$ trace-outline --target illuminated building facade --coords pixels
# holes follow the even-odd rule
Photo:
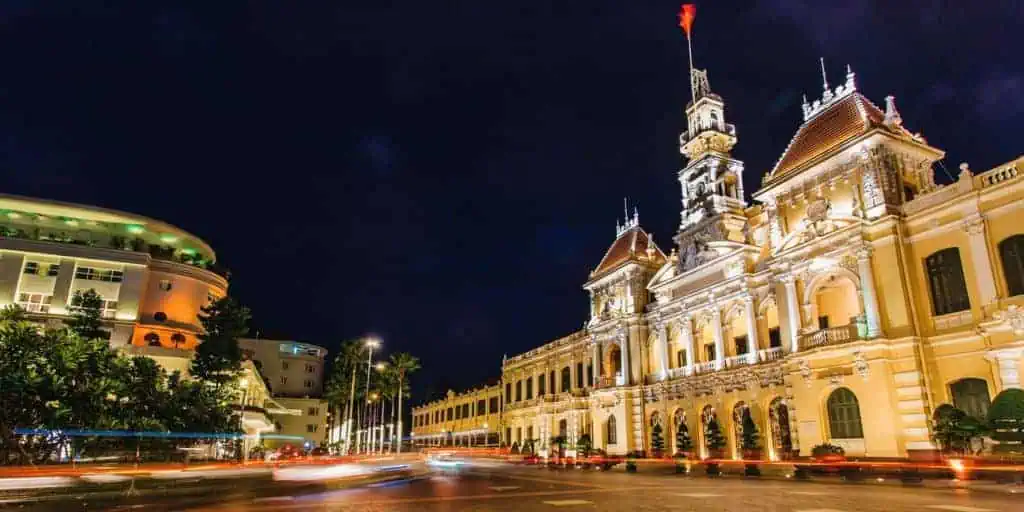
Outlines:
[[[69,316],[69,305],[76,292],[94,289],[104,300],[103,314],[112,346],[129,354],[151,357],[167,370],[187,373],[201,327],[197,317],[202,307],[228,293],[227,273],[217,265],[215,252],[201,239],[169,224],[134,214],[90,206],[4,194],[0,194],[0,308],[14,303],[25,309],[30,319],[47,325],[60,326]],[[274,431],[271,413],[295,413],[273,402],[265,382],[251,361],[246,360],[240,380],[243,429],[250,434]]]
[[[502,407],[502,393],[500,385],[489,385],[459,393],[449,390],[445,398],[412,408],[412,421],[411,438],[414,446],[495,446],[499,443]]]
[[[905,127],[891,95],[880,108],[858,91],[855,74],[849,68],[841,86],[824,85],[821,99],[803,103],[803,122],[774,167],[763,174],[761,189],[751,195],[759,204],[748,204],[743,188],[744,164],[730,154],[738,139],[736,127],[726,122],[726,101],[711,90],[706,71],[692,71],[693,101],[686,107],[687,127],[679,139],[686,165],[678,173],[682,202],[681,219],[673,250],[665,254],[642,228],[635,212],[617,227],[615,240],[583,286],[590,296],[590,319],[581,330],[504,361],[502,436],[506,445],[536,439],[541,453],[548,453],[551,438],[564,435],[570,455],[581,435],[589,435],[593,446],[614,454],[651,451],[654,426],[659,425],[666,452],[675,452],[676,431],[685,424],[700,455],[708,455],[704,429],[714,417],[729,441],[724,456],[740,457],[743,415],[750,414],[764,441],[764,457],[810,454],[811,447],[829,441],[854,456],[897,457],[932,448],[930,414],[946,402],[983,417],[992,397],[1005,388],[1019,388],[1024,338],[1024,157],[975,175],[965,163],[953,184],[938,185],[933,172],[945,153]]]
[[[262,376],[274,401],[284,410],[274,415],[276,434],[283,436],[280,441],[264,443],[269,447],[290,443],[297,448],[322,446],[328,438],[328,403],[322,399],[324,379],[324,361],[328,350],[319,346],[291,341],[243,338],[238,340],[245,358],[252,360]]]

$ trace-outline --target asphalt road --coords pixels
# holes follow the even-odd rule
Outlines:
[[[73,503],[60,501],[17,507],[22,510],[71,510],[240,511],[285,512],[311,510],[348,511],[510,511],[533,510],[560,512],[602,510],[757,511],[848,512],[859,511],[901,511],[1004,512],[1024,510],[1024,492],[1014,495],[989,492],[927,488],[895,484],[802,482],[787,480],[748,480],[734,475],[711,480],[702,474],[691,476],[664,474],[558,470],[496,464],[489,467],[463,467],[423,473],[411,479],[353,487],[328,483],[285,485],[265,479],[207,482],[184,495],[143,493],[131,499],[78,498]]]
[[[353,511],[494,511],[549,510],[553,512],[583,510],[776,511],[831,512],[850,511],[948,511],[959,512],[1024,511],[1024,496],[871,484],[831,484],[785,481],[753,481],[735,477],[712,479],[701,476],[650,475],[572,470],[550,470],[527,467],[500,468],[463,468],[438,472],[413,480],[349,489],[317,491],[251,499],[241,499],[202,509],[223,512],[235,510],[278,512],[309,510]]]

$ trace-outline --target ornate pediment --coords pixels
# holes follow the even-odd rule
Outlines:
[[[808,206],[806,217],[798,223],[796,229],[786,235],[778,246],[773,249],[772,254],[777,255],[793,248],[826,236],[854,224],[862,222],[856,217],[837,216],[833,214],[830,202],[823,198],[812,201]]]

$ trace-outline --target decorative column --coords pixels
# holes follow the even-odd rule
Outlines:
[[[1018,389],[1022,389],[1019,370],[1021,359],[1024,354],[1024,348],[1014,347],[1016,348],[989,351],[989,357],[996,362],[1001,383],[1001,390],[1012,388]]]
[[[992,267],[985,238],[985,228],[984,217],[979,213],[965,220],[963,226],[968,235],[972,266],[975,274],[979,291],[979,296],[982,306],[990,304],[997,299]]]
[[[661,380],[666,380],[669,375],[669,370],[670,366],[669,361],[669,353],[665,328],[662,322],[658,321],[654,326],[657,334],[658,353],[661,359],[660,364],[660,376]]]
[[[864,306],[865,317],[867,325],[867,336],[870,338],[878,337],[881,333],[879,311],[870,256],[872,251],[871,247],[864,247],[857,251],[857,256],[859,276],[861,283],[861,289]]]
[[[743,298],[745,313],[745,317],[747,333],[747,356],[749,364],[755,364],[758,360],[758,335],[753,296],[749,294]]]
[[[592,339],[591,347],[592,355],[591,354],[592,359],[593,371],[592,375],[593,377],[593,381],[591,384],[595,389],[600,379],[600,361],[598,348],[598,344],[595,339]]]
[[[686,348],[686,363],[687,367],[686,372],[688,375],[693,374],[694,370],[695,346],[694,348],[692,318],[688,315],[684,315],[680,326],[683,344]]]
[[[725,364],[724,347],[724,340],[723,338],[721,312],[716,304],[713,308],[711,323],[712,321],[713,336],[715,351],[715,368],[719,370],[723,369]]]
[[[800,312],[797,299],[795,277],[791,274],[787,274],[782,277],[786,293],[787,314],[789,321],[789,327],[791,338],[791,353],[795,353],[799,351]]]
[[[618,334],[618,340],[620,344],[620,356],[622,371],[622,385],[630,386],[629,347],[629,342],[628,335],[624,328],[620,328],[620,332]]]
[[[576,375],[577,371],[575,361],[575,356],[574,352],[570,351],[569,362],[570,375],[569,376],[569,384],[568,388],[571,393],[575,389],[577,376]]]

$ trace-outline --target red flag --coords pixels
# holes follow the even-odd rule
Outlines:
[[[688,39],[690,36],[692,27],[696,14],[696,4],[683,4],[680,13],[679,12],[680,25],[684,30]]]

